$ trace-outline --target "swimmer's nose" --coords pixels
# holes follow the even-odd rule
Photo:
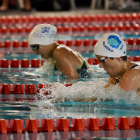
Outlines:
[[[104,68],[104,67],[103,63],[100,63],[99,61],[99,66],[100,68]]]

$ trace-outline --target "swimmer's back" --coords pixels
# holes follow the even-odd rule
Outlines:
[[[76,67],[80,67],[83,62],[83,58],[79,53],[64,45],[58,45],[58,47],[54,50],[53,55],[54,56],[58,54],[59,52],[59,57],[60,55],[61,59],[64,59],[68,57],[70,60],[71,61],[72,61],[75,66]]]

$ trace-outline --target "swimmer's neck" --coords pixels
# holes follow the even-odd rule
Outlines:
[[[53,59],[53,53],[55,49],[60,45],[58,44],[56,42],[50,45],[50,51],[49,58],[52,59]]]

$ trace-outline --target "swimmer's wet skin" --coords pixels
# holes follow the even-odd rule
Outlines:
[[[80,78],[85,78],[83,77],[87,76],[88,65],[86,61],[84,59],[83,62],[79,68],[76,68],[78,74]],[[57,71],[60,69],[57,69],[56,64],[55,66],[56,61],[54,61],[54,70]]]
[[[64,45],[60,44],[58,44],[54,41],[54,37],[57,31],[56,27],[52,25],[48,24],[40,24],[36,26],[35,26],[29,35],[28,38],[29,45],[31,46],[35,54],[39,55],[46,60],[51,58],[53,63],[55,59],[55,65],[56,69],[58,69],[69,78],[72,79],[79,79],[82,75],[83,77],[83,72],[86,72],[88,68],[87,63],[85,62],[83,57],[77,52]],[[79,70],[76,68],[80,68]]]
[[[127,50],[126,44],[123,40],[118,34],[113,33],[112,33],[105,34],[105,35],[99,39],[94,48],[94,53],[98,60],[99,60],[99,64],[100,68],[103,68],[109,75],[110,76],[106,85],[105,84],[105,88],[110,87],[111,84],[114,84],[113,85],[118,83],[119,86],[126,91],[135,90],[139,96],[140,94],[140,66],[136,64],[129,61],[126,54]],[[104,59],[105,57],[105,61]]]

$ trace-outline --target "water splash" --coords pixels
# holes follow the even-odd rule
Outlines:
[[[52,101],[55,102],[59,103],[66,102],[88,102],[93,103],[91,102],[97,103],[110,100],[113,100],[114,103],[119,104],[123,103],[130,104],[139,104],[140,97],[136,94],[136,91],[125,91],[116,85],[113,85],[109,88],[104,88],[104,84],[105,85],[107,81],[109,76],[107,74],[104,70],[99,68],[99,66],[91,66],[88,71],[88,74],[89,72],[91,76],[92,77],[83,79],[75,80],[69,80],[62,77],[63,80],[61,80],[59,73],[56,78],[58,82],[53,82],[53,85],[47,78],[45,79],[40,78],[40,83],[45,83],[51,85],[51,87],[47,87],[40,90],[40,96],[41,94],[43,101],[44,99],[53,98]],[[73,85],[68,87],[67,87],[63,84],[66,82],[73,83]],[[45,68],[46,71],[48,69],[45,67],[49,66],[50,63],[46,61],[45,65],[43,65]],[[45,91],[49,91],[51,94],[47,96],[45,95],[44,97],[44,92],[47,92]],[[39,70],[39,72],[45,72],[43,67],[42,66]]]
[[[44,88],[40,90],[40,94],[42,97],[42,99],[47,99],[52,97],[51,102],[57,103],[68,102],[79,102],[100,103],[106,101],[114,101],[114,103],[119,104],[136,104],[140,105],[140,98],[136,93],[136,91],[125,91],[122,89],[117,85],[112,85],[112,86],[108,88],[104,88],[105,83],[106,82],[100,79],[94,79],[94,81],[85,81],[87,82],[80,81],[76,83],[71,86],[67,87],[63,84],[58,82],[54,83],[50,87]],[[45,91],[49,91],[50,94],[48,96],[44,96],[44,92],[47,92]]]

